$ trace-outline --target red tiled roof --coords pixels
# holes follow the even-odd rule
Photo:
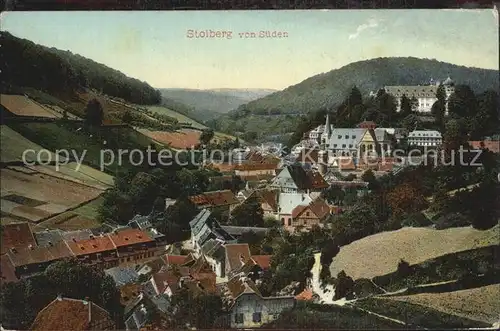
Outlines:
[[[169,286],[173,293],[176,289],[177,291],[179,280],[180,278],[171,271],[167,271],[163,271],[153,274],[152,279],[158,290],[158,294],[163,294],[165,290],[166,290]]]
[[[199,195],[189,197],[190,200],[195,204],[199,206],[207,206],[207,205],[212,207],[228,205],[234,204],[238,204],[239,201],[231,190],[222,190],[220,191],[215,191],[205,192]]]
[[[226,261],[229,267],[230,271],[239,269],[251,256],[249,247],[247,243],[243,244],[225,244],[226,257]]]
[[[295,297],[295,299],[303,301],[309,301],[313,300],[313,292],[309,289],[305,289]]]
[[[277,169],[278,165],[278,163],[271,163],[268,162],[264,163],[251,163],[239,164],[235,165],[234,169],[236,170],[243,171],[248,171],[269,170],[273,170]]]
[[[14,252],[9,252],[7,253],[13,265],[17,267],[26,265],[43,263],[57,260],[72,256],[73,256],[71,251],[64,241],[60,241],[51,246],[43,247],[38,246],[30,248],[25,248],[17,250]]]
[[[228,281],[226,285],[232,298],[235,299],[239,296],[245,292],[251,293],[255,293],[260,296],[261,296],[261,294],[254,282],[250,280],[244,280],[237,276],[232,278]]]
[[[166,264],[173,265],[182,265],[187,262],[189,255],[171,255],[167,254],[164,256],[164,260]]]
[[[330,213],[330,208],[326,202],[321,199],[317,199],[313,201],[308,205],[299,205],[292,210],[292,218],[294,218],[298,217],[302,215],[304,211],[308,210],[312,212],[318,219],[322,219]]]
[[[263,269],[269,269],[270,267],[271,259],[272,255],[252,255],[251,258]]]
[[[116,232],[109,234],[109,236],[112,241],[117,248],[130,245],[142,243],[153,242],[154,240],[148,235],[143,231],[139,229],[132,229],[128,229],[120,230]]]
[[[81,240],[73,241],[67,241],[67,243],[74,255],[84,255],[101,252],[115,250],[116,248],[113,242],[107,234],[103,236],[98,236],[93,238]]]
[[[338,161],[338,165],[340,170],[355,170],[356,168],[356,167],[352,159],[350,158],[348,159],[339,159]]]
[[[276,190],[263,189],[261,190],[256,190],[249,196],[251,196],[255,195],[260,202],[262,205],[262,203],[266,203],[271,207],[272,211],[277,212],[278,210],[278,202],[279,190],[275,189]]]
[[[29,245],[36,246],[37,244],[29,225],[26,221],[25,223],[16,223],[4,225],[1,226],[1,254],[4,254],[12,248],[16,248],[16,249],[29,247]]]
[[[208,164],[207,167],[210,168],[216,169],[223,173],[228,173],[234,171],[236,164],[222,163],[210,163],[212,164]]]
[[[495,153],[500,153],[500,141],[486,140],[484,141],[471,141],[467,142],[471,145],[472,148],[477,149],[487,149]]]
[[[308,171],[308,175],[310,179],[312,187],[312,188],[317,189],[325,188],[329,187],[328,183],[324,180],[323,176],[318,172],[312,171]]]
[[[102,308],[91,302],[85,302],[81,300],[64,298],[60,299],[56,299],[39,312],[30,330],[38,331],[71,330],[78,331],[83,330],[111,329],[113,323],[108,312]]]
[[[15,269],[7,255],[2,255],[0,260],[1,264],[0,273],[0,285],[2,285],[5,283],[11,282],[15,282],[19,281],[15,273]]]
[[[360,128],[364,128],[371,129],[376,128],[376,126],[377,126],[375,122],[371,121],[364,121],[358,124],[359,129]]]

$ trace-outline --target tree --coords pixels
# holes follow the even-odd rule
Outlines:
[[[417,98],[414,95],[410,100],[411,111],[414,112],[418,112],[419,103]]]
[[[444,123],[444,119],[446,111],[446,106],[445,101],[442,101],[438,99],[438,100],[434,102],[431,109],[431,113],[433,116],[435,120],[436,125],[442,130]]]
[[[41,274],[24,279],[17,283],[8,283],[1,287],[0,297],[2,316],[8,316],[13,328],[28,329],[32,323],[37,313],[52,301],[60,294],[65,297],[80,299],[87,297],[93,302],[109,311],[117,326],[121,325],[123,307],[120,303],[120,295],[112,278],[104,273],[101,269],[83,264],[75,259],[68,259],[53,263]]]
[[[446,123],[446,127],[443,138],[443,147],[448,156],[452,153],[457,153],[461,146],[468,146],[468,140],[467,129],[465,120],[461,119],[451,119]]]
[[[320,259],[321,265],[325,266],[325,265],[329,267],[332,262],[334,257],[339,253],[340,249],[340,248],[337,243],[336,244],[334,240],[329,240],[326,245],[322,248],[321,253]]]
[[[466,85],[457,85],[453,94],[450,95],[448,102],[448,107],[450,115],[452,115],[457,118],[471,118],[476,115],[477,107],[477,101],[474,93],[470,87]]]
[[[261,248],[261,244],[263,240],[262,236],[252,231],[247,231],[242,233],[240,237],[238,239],[238,243],[242,243],[243,244],[245,243],[249,245],[250,251],[252,255],[258,255],[262,254]]]
[[[354,287],[354,282],[352,278],[346,274],[344,270],[340,271],[342,272],[339,272],[335,281],[335,289],[334,300],[338,300],[344,297],[345,297],[351,293]]]
[[[436,92],[436,96],[437,100],[442,102],[443,103],[447,102],[446,101],[446,92],[444,87],[441,83],[438,87]]]
[[[400,110],[401,116],[405,117],[411,114],[412,112],[412,106],[409,98],[404,94],[403,94],[400,100]]]
[[[174,323],[179,329],[183,329],[188,325],[201,329],[209,329],[213,327],[218,317],[223,314],[223,305],[222,300],[219,296],[211,294],[205,294],[195,295],[186,289],[182,288],[172,296],[170,302],[169,311],[173,316]]]
[[[93,99],[88,102],[88,103],[85,109],[85,123],[89,126],[101,126],[103,121],[104,116],[104,112],[102,106],[98,100],[97,99]]]
[[[323,198],[327,200],[330,203],[338,204],[342,204],[345,194],[344,190],[339,186],[337,185],[333,185],[329,187],[329,188],[322,192],[322,194]]]
[[[427,202],[425,198],[421,192],[413,185],[408,183],[404,183],[397,186],[388,193],[387,198],[387,202],[391,209],[394,216],[400,216],[406,213],[411,213],[419,211],[427,206]]]
[[[122,122],[128,124],[132,123],[133,117],[130,110],[127,110],[124,114],[122,118]]]
[[[199,212],[197,207],[186,197],[180,197],[173,205],[169,207],[168,211],[159,216],[154,220],[154,224],[160,232],[166,235],[166,239],[168,243],[172,243],[189,239],[190,233],[190,228],[189,223]]]
[[[199,140],[201,144],[205,145],[209,143],[212,139],[214,136],[214,131],[211,129],[205,129],[207,130],[203,130],[200,136]]]
[[[368,183],[368,188],[371,190],[373,190],[377,188],[378,186],[378,182],[374,173],[373,170],[369,169],[362,174],[361,178],[363,181]]]
[[[402,259],[401,259],[397,267],[397,274],[401,277],[406,277],[408,276],[412,273],[412,269],[409,263],[406,261]]]
[[[234,209],[231,215],[230,223],[237,226],[241,226],[262,227],[264,224],[264,220],[263,218],[264,214],[263,210],[259,201],[256,197],[250,197],[241,204]]]

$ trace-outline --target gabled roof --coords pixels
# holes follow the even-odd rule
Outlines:
[[[334,149],[356,149],[359,143],[367,130],[362,128],[335,128],[332,132],[329,142],[329,148]]]
[[[268,162],[266,163],[247,163],[236,165],[233,170],[246,171],[250,171],[269,170],[274,170],[278,167],[278,163],[272,163]]]
[[[330,213],[330,209],[328,205],[324,200],[320,199],[316,199],[308,205],[306,206],[297,206],[292,212],[292,217],[294,218],[298,217],[302,215],[304,211],[309,210],[314,214],[317,218],[322,219]]]
[[[174,272],[170,270],[166,271],[161,271],[157,273],[153,274],[150,281],[151,281],[155,288],[156,294],[159,295],[163,294],[169,286],[172,292],[177,290],[179,286],[179,276],[174,274]]]
[[[192,231],[194,234],[198,234],[202,228],[208,220],[211,214],[210,210],[206,209],[204,209],[198,213],[189,223]]]
[[[39,312],[30,330],[39,331],[68,330],[80,331],[78,330],[97,330],[106,326],[109,328],[113,323],[108,312],[96,304],[82,300],[63,298],[57,298]]]
[[[241,295],[245,293],[252,293],[262,297],[262,295],[254,282],[244,277],[235,276],[226,283],[229,293],[233,300],[237,299]]]
[[[221,226],[226,232],[232,236],[239,236],[246,232],[253,232],[259,234],[264,234],[268,232],[270,228],[258,227],[254,227],[234,226]]]
[[[30,245],[35,246],[37,245],[35,238],[28,223],[26,222],[24,223],[14,223],[1,226],[1,239],[0,243],[1,247],[1,254],[4,254],[12,248],[20,249],[29,247]]]
[[[77,256],[115,250],[116,248],[113,242],[107,234],[102,236],[98,236],[88,239],[77,241],[67,241],[67,244],[71,250],[73,254]]]
[[[25,248],[17,250],[14,252],[10,251],[7,253],[12,263],[16,267],[23,266],[33,264],[37,264],[44,263],[61,259],[68,257],[73,256],[71,251],[64,241],[60,241],[51,246],[41,247],[37,246],[30,248]]]
[[[291,215],[294,208],[300,205],[304,205],[307,206],[312,200],[310,196],[304,193],[280,193],[279,200],[279,213],[286,215]]]
[[[500,153],[500,141],[496,140],[485,140],[483,141],[471,141],[467,142],[471,145],[472,148],[477,149],[487,149],[494,153]]]
[[[112,277],[114,281],[117,286],[123,286],[123,285],[135,282],[139,277],[139,275],[135,269],[134,267],[121,267],[117,266],[119,267],[110,268],[105,270],[104,272],[108,275]]]
[[[263,269],[265,270],[270,268],[271,261],[272,255],[252,255],[251,258],[253,260]]]
[[[139,229],[127,228],[129,229],[117,230],[109,235],[109,237],[117,248],[131,245],[143,243],[154,242],[154,240],[145,232]]]
[[[231,190],[221,190],[219,191],[215,191],[205,192],[201,194],[188,197],[196,206],[211,207],[224,206],[234,204],[238,204],[239,201]]]
[[[187,255],[173,255],[167,254],[163,256],[163,260],[165,261],[165,264],[172,265],[182,265],[186,263],[188,259],[189,256]]]
[[[229,271],[237,270],[249,259],[251,255],[250,250],[248,244],[227,244],[223,247],[225,247],[226,264],[229,268]]]
[[[300,165],[289,165],[284,168],[280,172],[275,178],[273,182],[274,186],[279,186],[281,187],[290,186],[290,181],[292,181],[299,190],[316,189],[320,189],[328,187],[328,185],[320,173],[310,170],[306,170]]]

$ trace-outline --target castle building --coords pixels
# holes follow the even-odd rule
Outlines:
[[[409,99],[415,98],[418,102],[417,111],[423,113],[430,113],[432,106],[437,100],[436,94],[439,86],[441,84],[439,81],[435,82],[432,79],[429,85],[407,86],[385,86],[384,89],[387,93],[395,97],[397,101],[396,110],[398,113],[401,109],[401,99],[404,94]],[[446,98],[446,115],[448,112],[448,102],[449,96],[455,91],[454,82],[449,76],[442,84],[445,90]]]

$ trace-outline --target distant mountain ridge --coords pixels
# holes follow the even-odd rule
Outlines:
[[[241,105],[254,100],[258,99],[275,92],[277,90],[263,89],[238,89],[226,88],[206,89],[166,88],[159,89],[163,98],[167,98],[174,101],[182,103],[190,107],[197,118],[206,121],[235,109]]]
[[[228,132],[246,130],[256,131],[260,136],[279,133],[280,134],[290,133],[294,130],[297,114],[307,114],[322,109],[332,109],[338,106],[344,99],[353,86],[357,86],[365,98],[369,93],[388,85],[415,85],[429,82],[431,78],[435,80],[444,80],[449,76],[458,84],[468,85],[477,93],[490,89],[498,90],[498,70],[471,68],[433,60],[409,57],[379,58],[351,63],[338,69],[313,76],[297,84],[280,91],[249,102],[238,107],[238,109],[218,119],[215,127],[220,130]]]

